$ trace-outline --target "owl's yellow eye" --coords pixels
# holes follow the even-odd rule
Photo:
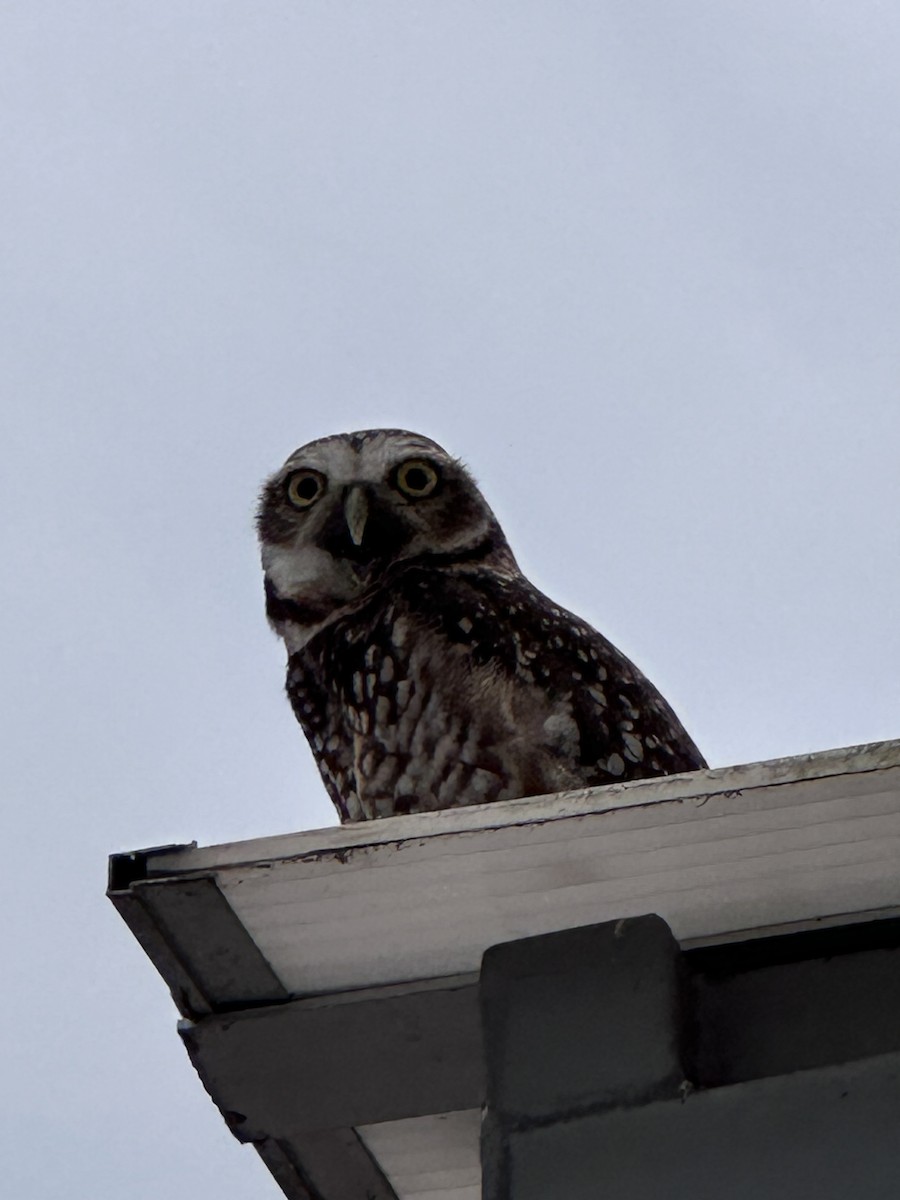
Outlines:
[[[411,459],[400,465],[396,472],[395,479],[395,485],[400,492],[413,499],[423,498],[432,494],[437,487],[440,480],[439,474],[436,468],[430,461],[423,459]]]
[[[306,509],[310,507],[318,500],[325,490],[326,486],[326,478],[316,470],[304,469],[293,473],[287,480],[286,491],[288,499],[293,506],[298,509]]]

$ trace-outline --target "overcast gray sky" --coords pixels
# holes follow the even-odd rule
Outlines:
[[[900,6],[875,0],[496,0],[290,0],[6,0],[0,18],[3,572],[2,794],[4,815],[1,1141],[7,1194],[29,1200],[70,1196],[242,1200],[279,1194],[254,1154],[232,1140],[186,1061],[166,990],[103,894],[107,853],[173,841],[216,842],[333,824],[335,817],[282,694],[282,650],[265,625],[251,517],[259,481],[299,443],[335,431],[397,424],[427,433],[469,462],[529,576],[620,644],[665,692],[714,766],[900,736]]]

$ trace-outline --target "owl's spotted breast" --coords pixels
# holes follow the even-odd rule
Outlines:
[[[287,692],[342,820],[360,820],[540,794],[698,768],[705,761],[663,698],[632,663],[595,630],[545,597],[521,574],[497,519],[465,467],[429,438],[403,430],[372,430],[320,439],[297,450],[264,486],[258,514],[268,618],[288,649]]]
[[[292,705],[320,761],[327,788],[344,819],[353,820],[471,804],[695,769],[704,761],[664,700],[630,661],[588,625],[552,603],[521,577],[472,570],[440,570],[412,566],[359,610],[324,629],[290,659],[287,686]]]

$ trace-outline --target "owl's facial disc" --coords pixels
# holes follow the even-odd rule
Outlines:
[[[269,593],[278,599],[284,612],[295,611],[295,617],[272,618],[277,627],[282,619],[312,629],[353,606],[387,579],[391,571],[409,562],[449,564],[461,557],[492,557],[495,564],[509,565],[513,559],[488,505],[464,467],[428,438],[404,431],[380,430],[321,439],[297,450],[264,487],[257,520]]]

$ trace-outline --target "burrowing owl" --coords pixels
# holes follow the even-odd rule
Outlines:
[[[268,619],[287,647],[287,693],[343,822],[554,792],[700,768],[705,761],[664,699],[634,665],[594,629],[544,596],[522,575],[493,512],[462,464],[425,436],[398,430],[373,430],[322,438],[298,449],[264,486],[258,513]]]

